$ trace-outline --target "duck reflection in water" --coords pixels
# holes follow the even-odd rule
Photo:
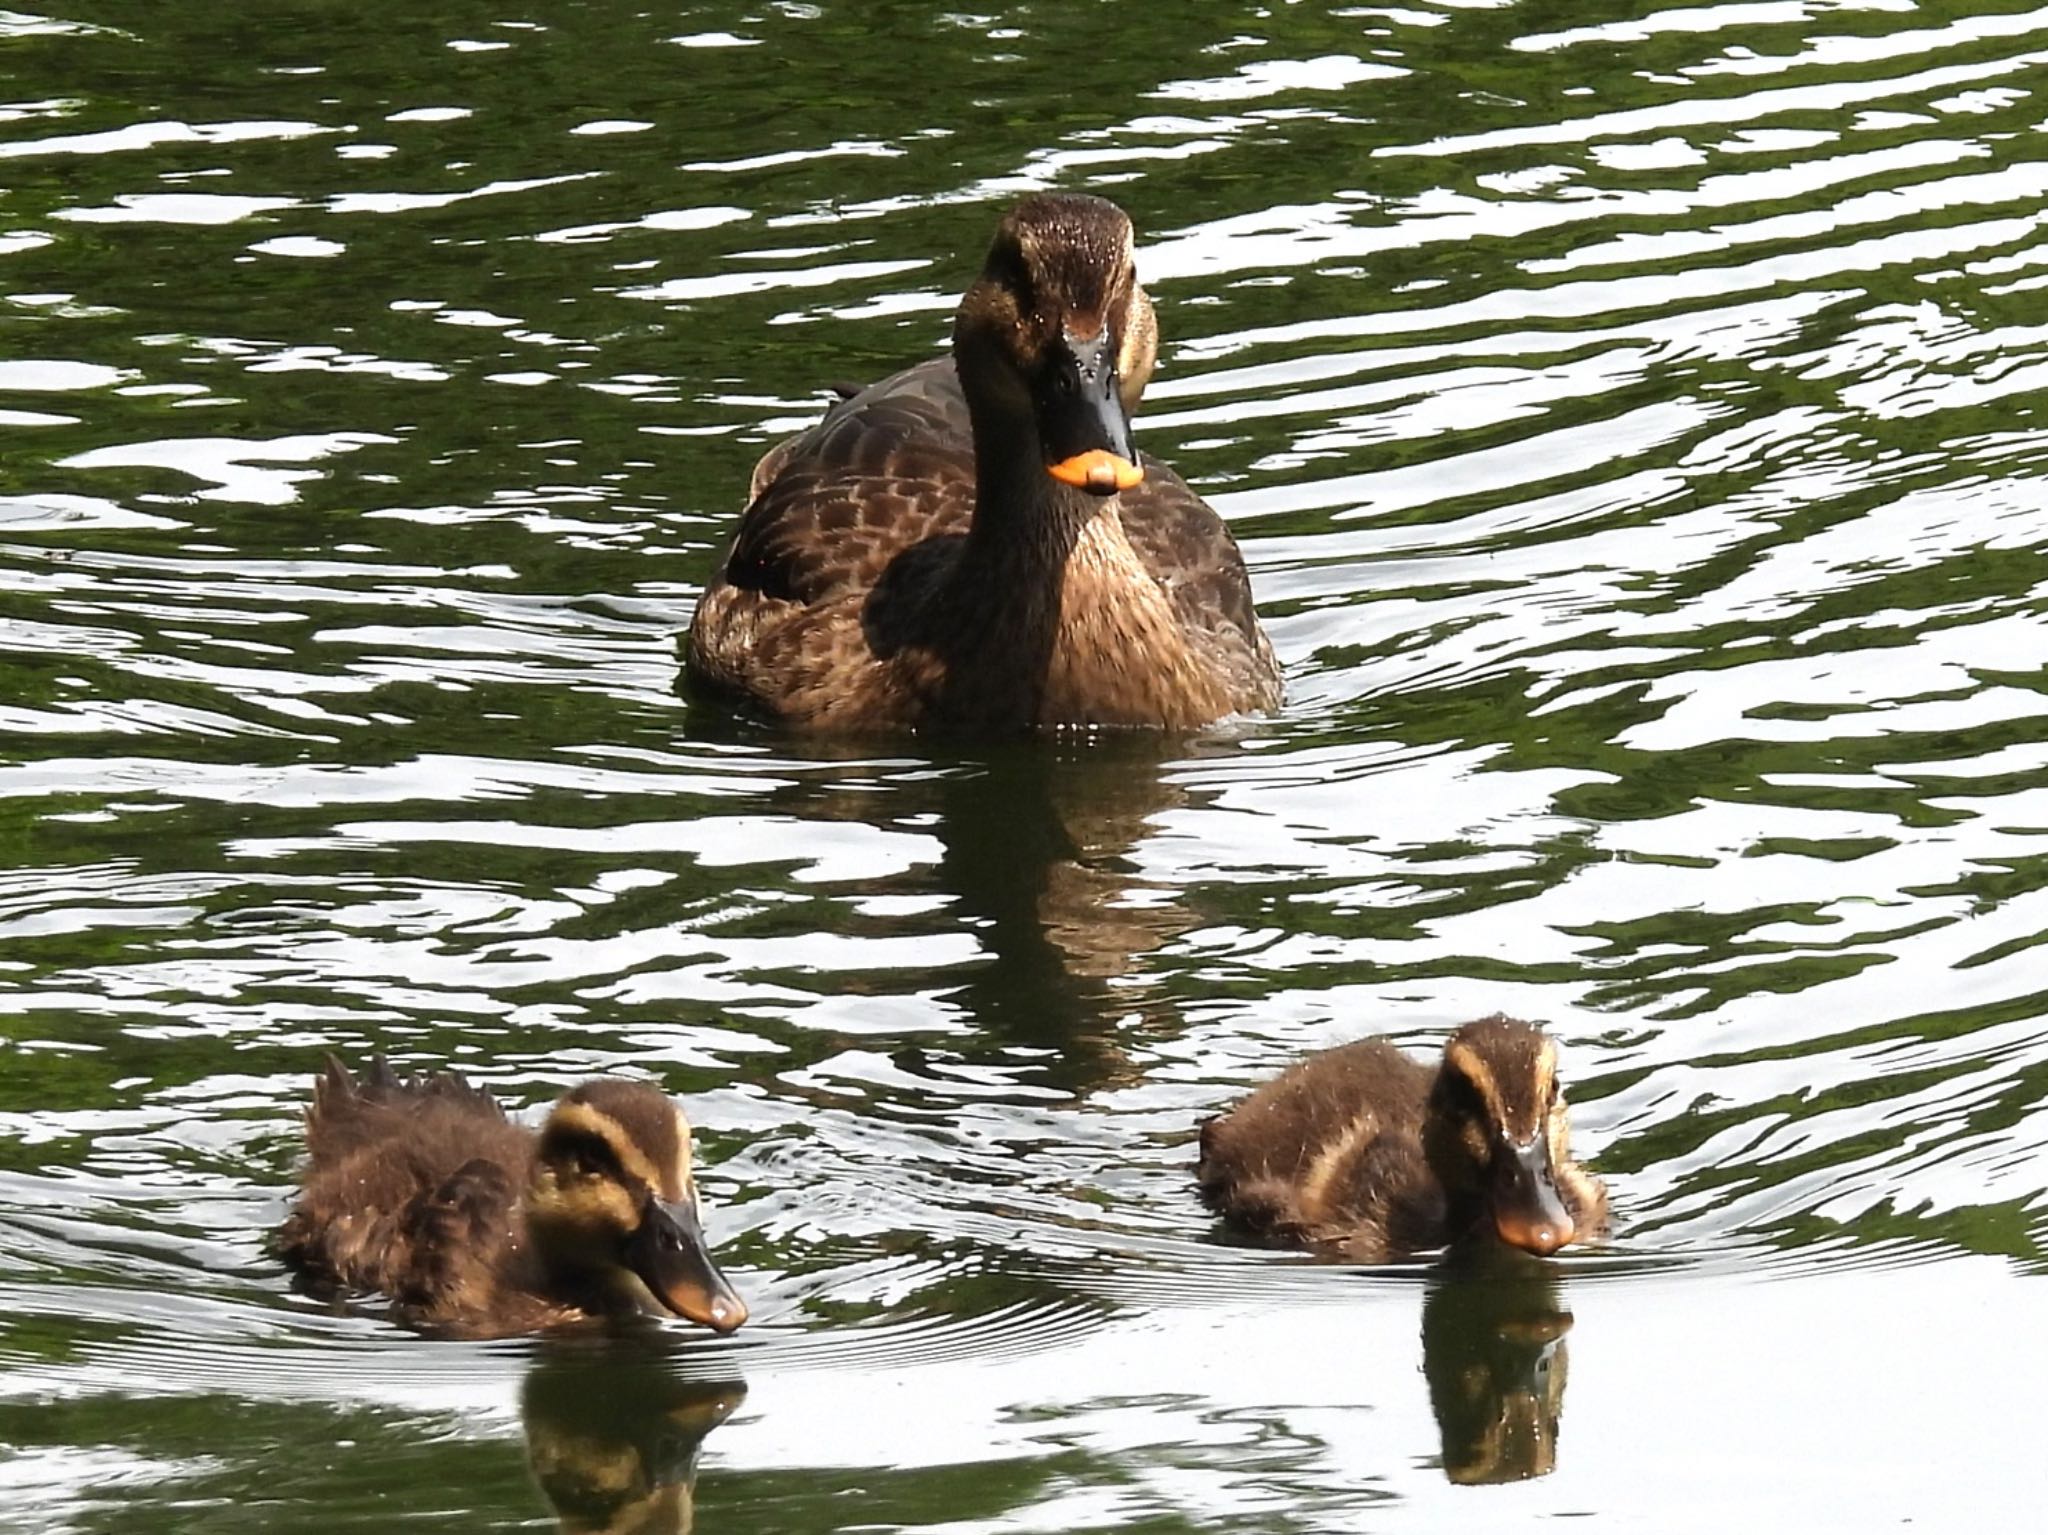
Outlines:
[[[1125,1049],[1132,1014],[1170,1028],[1177,1014],[1148,986],[1144,958],[1199,921],[1175,887],[1147,880],[1130,855],[1152,831],[1154,818],[1188,804],[1190,793],[1166,775],[1164,765],[1189,750],[1186,742],[1139,732],[1097,738],[1003,742],[970,749],[945,748],[908,765],[896,759],[878,763],[844,742],[777,743],[807,762],[800,778],[771,792],[761,813],[814,824],[880,825],[913,830],[937,842],[938,858],[859,882],[859,932],[864,936],[923,940],[948,931],[970,934],[979,956],[970,965],[949,964],[911,982],[895,972],[884,983],[940,993],[976,1024],[976,1039],[996,1052],[1022,1045],[1044,1051],[1036,1080],[1082,1093],[1136,1078]],[[854,990],[867,982],[854,973],[839,983]],[[884,896],[901,902],[894,910],[880,910]],[[726,739],[759,739],[738,731]]]
[[[614,1342],[602,1348],[553,1347],[528,1374],[521,1395],[529,1468],[567,1535],[682,1535],[693,1528],[696,1461],[701,1441],[735,1411],[747,1390],[739,1380],[706,1381],[678,1378],[674,1361]]]
[[[1146,884],[1128,857],[1148,832],[1151,818],[1184,802],[1186,793],[1162,778],[1163,743],[1140,737],[1058,748],[1026,745],[987,753],[945,787],[939,876],[958,897],[961,914],[975,921],[990,962],[969,979],[962,998],[974,1016],[1007,1037],[1092,1060],[1087,1080],[1064,1084],[1093,1089],[1127,1076],[1114,1021],[1145,1006],[1140,961],[1194,922],[1175,892]]]
[[[1566,1335],[1573,1317],[1560,1308],[1556,1287],[1547,1268],[1483,1250],[1464,1255],[1437,1275],[1422,1308],[1423,1365],[1442,1442],[1442,1464],[1447,1479],[1460,1484],[1498,1483],[1544,1476],[1554,1470],[1567,1371]]]

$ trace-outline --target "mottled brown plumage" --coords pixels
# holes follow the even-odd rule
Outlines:
[[[1129,220],[1112,203],[1076,194],[1037,194],[1018,203],[999,228],[981,275],[960,303],[953,356],[917,365],[835,404],[817,426],[775,447],[760,461],[732,548],[698,606],[685,653],[694,680],[791,725],[830,732],[944,726],[988,729],[1101,725],[1183,728],[1279,704],[1281,675],[1255,614],[1242,558],[1224,522],[1166,465],[1129,448],[1128,421],[1154,365],[1157,332],[1150,303],[1135,280]]]
[[[1197,1179],[1206,1200],[1225,1217],[1267,1237],[1360,1262],[1379,1262],[1446,1245],[1476,1229],[1489,1229],[1508,1244],[1545,1254],[1604,1229],[1607,1202],[1602,1184],[1569,1158],[1568,1111],[1556,1079],[1554,1046],[1538,1029],[1498,1015],[1465,1025],[1453,1035],[1436,1067],[1412,1060],[1382,1038],[1363,1040],[1309,1056],[1203,1127]]]
[[[305,1124],[309,1155],[300,1198],[278,1234],[282,1259],[317,1283],[389,1295],[407,1321],[469,1337],[512,1334],[600,1315],[677,1314],[727,1332],[744,1322],[747,1311],[711,1262],[699,1229],[687,1124],[667,1096],[649,1084],[598,1078],[575,1088],[554,1106],[538,1135],[509,1121],[491,1096],[450,1073],[402,1080],[378,1058],[361,1084],[332,1056],[317,1081]]]

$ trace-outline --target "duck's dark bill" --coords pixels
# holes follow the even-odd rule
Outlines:
[[[1098,449],[1077,454],[1048,466],[1048,472],[1055,478],[1070,485],[1104,494],[1133,488],[1142,482],[1145,473],[1138,464],[1106,450]]]
[[[1552,1174],[1548,1149],[1540,1136],[1527,1147],[1508,1145],[1497,1158],[1492,1205],[1496,1230],[1502,1242],[1546,1257],[1569,1243],[1576,1234],[1575,1223],[1556,1188]]]
[[[654,1201],[626,1249],[627,1262],[661,1303],[680,1317],[726,1334],[747,1321],[748,1309],[712,1261],[693,1204]]]

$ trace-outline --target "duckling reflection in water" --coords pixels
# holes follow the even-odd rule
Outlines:
[[[522,1410],[531,1474],[555,1510],[563,1535],[687,1535],[693,1526],[696,1459],[702,1440],[729,1417],[746,1395],[740,1381],[695,1381],[676,1378],[669,1367],[637,1350],[629,1358],[606,1352],[590,1358],[541,1361],[528,1375],[522,1390]]]
[[[1206,1200],[1225,1217],[1261,1235],[1355,1262],[1378,1263],[1446,1245],[1474,1231],[1489,1230],[1510,1246],[1545,1255],[1604,1230],[1607,1200],[1601,1183],[1569,1158],[1567,1108],[1557,1081],[1555,1047],[1543,1033],[1527,1024],[1498,1015],[1464,1025],[1451,1037],[1435,1070],[1375,1037],[1311,1055],[1203,1126],[1197,1180]]]
[[[1430,1288],[1422,1314],[1423,1366],[1441,1439],[1443,1470],[1450,1481],[1463,1484],[1497,1483],[1545,1476],[1554,1469],[1567,1373],[1566,1335],[1574,1319],[1559,1306],[1555,1287],[1541,1268],[1526,1265],[1520,1273],[1448,1271]]]
[[[330,1056],[305,1119],[309,1157],[299,1201],[278,1234],[282,1259],[316,1282],[386,1294],[414,1324],[464,1337],[501,1336],[602,1316],[673,1314],[727,1333],[745,1322],[748,1311],[711,1260],[699,1222],[687,1121],[667,1096],[651,1084],[611,1079],[586,1081],[554,1104],[538,1134],[509,1121],[494,1098],[451,1073],[402,1080],[379,1058],[360,1084]]]
[[[1166,465],[1132,448],[1129,421],[1156,363],[1154,308],[1137,281],[1130,219],[1111,202],[1079,194],[1039,193],[1020,200],[999,225],[982,271],[957,309],[953,354],[897,373],[834,405],[817,426],[773,448],[759,463],[733,545],[695,611],[684,658],[690,678],[790,725],[824,731],[1120,725],[1178,729],[1279,705],[1281,673],[1256,617],[1242,556],[1222,519]]]

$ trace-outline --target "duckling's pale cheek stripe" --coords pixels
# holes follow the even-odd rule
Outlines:
[[[575,1202],[587,1219],[591,1216],[601,1216],[603,1223],[621,1232],[630,1232],[638,1226],[640,1218],[639,1202],[618,1184],[606,1182],[592,1187],[590,1192],[579,1194]]]
[[[622,1231],[631,1231],[639,1222],[638,1204],[627,1191],[614,1182],[584,1182],[566,1185],[554,1178],[545,1176],[536,1190],[531,1207],[534,1216],[543,1223],[576,1227],[609,1226]]]
[[[1538,1103],[1555,1103],[1561,1110],[1563,1101],[1558,1097],[1556,1081],[1556,1053],[1546,1039],[1537,1056],[1535,1064],[1535,1081]]]
[[[1488,1118],[1493,1124],[1505,1126],[1504,1110],[1498,1084],[1489,1066],[1475,1053],[1460,1043],[1454,1042],[1446,1052],[1446,1062],[1454,1067],[1480,1097]]]

